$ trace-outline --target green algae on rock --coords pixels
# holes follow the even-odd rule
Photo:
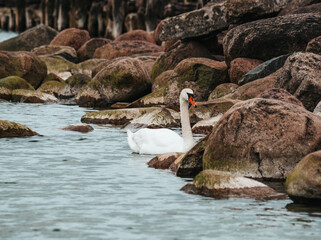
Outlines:
[[[12,98],[13,102],[35,103],[54,103],[58,102],[58,99],[52,95],[44,93],[39,91],[31,90],[19,89],[17,89],[12,91]]]
[[[16,76],[11,76],[7,77],[0,79],[0,87],[3,87],[11,90],[18,89],[25,89],[34,90],[33,86],[27,82],[27,81],[20,77]]]
[[[303,203],[310,203],[320,205],[321,199],[321,151],[317,151],[309,154],[302,159],[289,174],[286,180],[286,191],[289,196],[294,202]]]
[[[38,135],[38,134],[27,127],[21,124],[4,120],[0,120],[0,138],[18,137],[22,137],[33,136]]]

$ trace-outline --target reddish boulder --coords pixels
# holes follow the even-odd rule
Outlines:
[[[5,77],[15,75],[13,76],[18,76],[24,79],[34,87],[35,89],[40,86],[40,85],[47,74],[47,68],[46,64],[42,61],[35,55],[33,53],[21,51],[22,52],[12,52],[0,51],[0,79]]]
[[[229,70],[228,70],[230,81],[233,83],[238,84],[238,83],[244,76],[247,73],[262,63],[263,63],[263,61],[255,59],[245,58],[237,58],[232,61],[231,61]]]
[[[62,130],[71,131],[75,131],[83,133],[87,133],[92,131],[95,129],[89,125],[85,123],[80,123],[82,124],[76,124],[70,125],[66,127],[62,128]]]
[[[321,118],[314,114],[299,106],[281,101],[269,99],[256,98],[235,104],[230,110],[226,112],[217,124],[210,136],[203,157],[203,168],[224,171],[228,171],[243,176],[267,179],[284,180],[288,174],[301,159],[304,156],[321,148]]]
[[[86,60],[89,59],[93,58],[94,53],[96,49],[101,47],[106,44],[110,43],[111,41],[110,39],[102,38],[92,38],[86,42],[79,48],[77,52],[79,59],[81,62]]]
[[[134,30],[129,32],[128,32],[121,35],[117,37],[114,41],[114,42],[125,41],[131,41],[135,40],[142,41],[150,42],[151,43],[156,44],[155,40],[154,39],[150,34],[143,30]]]
[[[149,167],[157,169],[169,169],[170,165],[181,155],[183,154],[181,153],[167,153],[156,156],[147,163]]]
[[[97,49],[96,50],[93,57],[96,58],[102,58],[111,59],[124,56],[130,56],[136,54],[148,54],[160,52],[163,51],[161,47],[149,42],[143,41],[134,40],[132,41],[125,41],[113,42],[105,45]]]
[[[50,45],[70,46],[77,50],[86,42],[90,39],[90,36],[87,30],[83,30],[74,28],[69,28],[60,32],[50,43]]]
[[[306,52],[310,52],[321,55],[321,36],[318,37],[313,39],[308,43],[308,44],[306,48]]]

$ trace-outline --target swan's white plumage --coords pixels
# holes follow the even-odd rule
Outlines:
[[[128,144],[134,153],[135,152],[141,154],[161,154],[171,152],[185,152],[191,148],[194,144],[194,140],[192,135],[192,131],[190,125],[188,110],[188,104],[189,100],[194,106],[195,104],[194,98],[192,96],[194,92],[190,89],[183,89],[180,95],[180,110],[183,137],[180,136],[175,132],[169,129],[164,128],[160,129],[150,129],[146,128],[138,130],[137,132],[133,133],[129,130],[127,131],[128,139]]]
[[[164,129],[149,129],[145,128],[137,131],[138,132],[133,133],[129,130],[127,131],[128,137],[128,143],[133,152],[141,154],[160,154],[170,152],[183,152],[183,148],[184,142],[182,138],[175,132],[171,130],[163,128]]]

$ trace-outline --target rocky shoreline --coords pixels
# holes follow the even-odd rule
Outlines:
[[[199,108],[190,108],[190,116],[193,132],[208,134],[193,148],[185,154],[174,153],[156,157],[148,164],[152,167],[171,170],[179,177],[193,177],[195,181],[182,189],[187,192],[220,198],[233,197],[248,197],[262,200],[284,198],[268,187],[249,178],[267,181],[286,181],[286,192],[294,202],[320,203],[321,195],[321,136],[320,102],[321,98],[321,21],[320,4],[310,0],[299,4],[295,1],[286,0],[275,2],[250,0],[243,4],[236,0],[226,1],[211,1],[202,8],[161,20],[152,34],[139,28],[119,35],[114,39],[96,38],[87,30],[70,27],[59,32],[43,23],[27,30],[16,37],[0,43],[0,100],[33,103],[57,103],[104,109],[85,114],[80,121],[91,124],[111,124],[128,128],[152,127],[180,127],[178,95],[181,89],[188,87],[194,90]],[[1,121],[0,137],[30,136],[36,134],[21,126],[14,126],[10,122]],[[65,130],[87,132],[92,130],[89,125],[71,126]],[[25,131],[12,129],[19,127]]]

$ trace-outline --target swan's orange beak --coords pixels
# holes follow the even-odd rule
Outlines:
[[[193,96],[190,96],[189,98],[189,102],[191,103],[191,106],[192,104],[195,108],[196,106],[195,100]]]

